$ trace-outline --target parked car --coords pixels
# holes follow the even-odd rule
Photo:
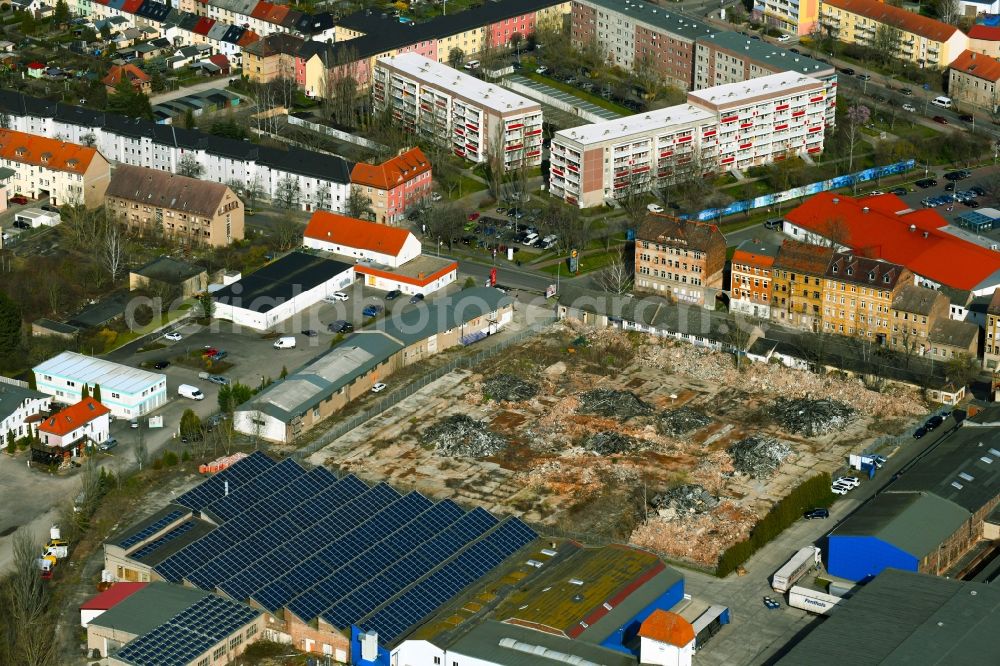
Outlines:
[[[861,73],[863,74],[858,74],[856,75],[859,80],[864,81],[866,82],[871,80],[871,76],[867,74]]]
[[[854,488],[860,485],[860,480],[856,477],[839,477],[834,483],[834,485],[844,485],[850,488]]]
[[[170,365],[170,361],[166,360],[159,360],[154,363],[153,367],[158,370],[165,369]]]
[[[213,357],[217,354],[219,350],[213,347],[207,347],[202,353],[202,357]]]
[[[477,210],[468,214],[467,219],[470,221],[474,221],[480,218],[480,214]]]
[[[60,211],[59,207],[51,205],[52,204],[43,204],[43,205],[39,207],[43,210],[50,212],[60,212]]]
[[[395,289],[387,292],[385,296],[386,300],[393,300],[399,297],[403,293],[399,290]]]
[[[948,125],[949,121],[945,117],[941,116],[934,116],[933,118],[934,122],[936,122],[943,125]]]
[[[974,117],[970,114],[962,114],[958,117],[963,121],[966,122],[974,122]]]
[[[180,333],[174,332],[170,332],[162,336],[166,339],[172,341],[179,341],[184,337]]]
[[[549,69],[545,66],[540,66],[536,68],[535,72],[538,74],[545,74],[548,70]]]
[[[344,320],[337,320],[330,323],[327,328],[329,332],[336,334],[343,333],[348,333],[354,330],[353,324]]]
[[[26,205],[29,201],[27,197],[20,195],[16,195],[9,198],[9,203],[17,205]]]
[[[975,209],[980,207],[980,203],[975,199],[971,199],[963,202],[966,207]]]
[[[439,192],[435,192],[431,194],[431,200],[435,202],[441,201],[443,197],[442,196]]]
[[[889,193],[899,196],[902,196],[908,193],[908,190],[904,187],[897,187],[889,191]]]
[[[838,495],[843,495],[847,494],[850,490],[850,488],[846,486],[834,484],[831,487],[831,493]]]
[[[373,317],[377,315],[382,312],[383,308],[382,306],[374,304],[367,306],[363,310],[362,314],[367,317]]]
[[[304,329],[300,331],[301,334],[307,337],[316,337],[318,334],[316,330],[312,329]]]
[[[139,423],[138,419],[131,419],[129,425],[131,429],[138,429],[139,427]]]
[[[218,385],[227,385],[231,384],[231,380],[223,376],[219,375],[211,375],[210,375],[207,380]]]
[[[379,393],[383,391],[383,390],[387,388],[387,384],[380,382],[375,384],[374,384],[371,390],[374,393]]]
[[[782,226],[782,219],[772,219],[765,221],[764,226],[766,229],[773,230],[780,229]]]
[[[932,431],[941,425],[945,420],[939,415],[934,415],[928,419],[925,423],[923,427],[928,431]]]
[[[924,427],[919,427],[914,431],[913,436],[914,439],[920,439],[927,434],[928,430]]]
[[[936,186],[939,182],[934,178],[926,178],[915,181],[915,185],[923,189]]]
[[[980,186],[976,185],[976,186],[971,187],[969,191],[974,192],[978,196],[986,196],[986,190]]]
[[[30,223],[26,221],[22,220],[15,220],[12,226],[16,228],[27,230],[32,228]]]
[[[904,87],[899,90],[900,94],[904,96],[912,96],[913,94],[913,90],[907,87]]]
[[[790,36],[787,34],[782,34],[781,36],[776,39],[780,42],[786,42],[790,40]]]
[[[98,447],[101,451],[107,451],[118,446],[118,441],[114,438],[110,438],[105,441],[99,444]]]
[[[330,296],[323,299],[332,303],[346,301],[350,299],[347,294],[343,292],[336,292]]]
[[[647,211],[654,213],[662,213],[665,211],[661,205],[655,203],[647,204]]]
[[[813,508],[815,509],[808,510],[803,513],[803,518],[808,520],[815,519],[825,519],[829,518],[829,510],[825,508]]]
[[[216,362],[220,361],[229,355],[228,351],[223,350],[219,350],[211,359]]]
[[[968,178],[972,175],[971,171],[964,169],[953,171],[945,174],[945,179],[952,181],[958,181],[963,180]]]
[[[416,293],[409,299],[409,303],[413,304],[424,300],[425,296],[421,293]]]
[[[917,112],[915,106],[909,103],[904,103],[901,108],[905,111],[913,113]]]
[[[945,185],[944,190],[948,192],[952,192],[954,191],[956,186],[954,182],[950,182]]]

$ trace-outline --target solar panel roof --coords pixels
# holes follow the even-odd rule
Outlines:
[[[435,502],[416,491],[403,495],[384,483],[370,486],[352,475],[339,478],[323,467],[307,471],[291,457],[278,463],[257,452],[182,495],[176,502],[218,523],[218,527],[185,546],[153,567],[158,574],[172,582],[185,581],[206,590],[220,590],[236,601],[252,600],[275,614],[285,608],[307,623],[319,617],[342,630],[354,624],[377,628],[384,642],[397,640],[467,586],[479,579],[537,537],[522,521],[511,518],[502,521],[480,507],[466,511],[450,500]]]

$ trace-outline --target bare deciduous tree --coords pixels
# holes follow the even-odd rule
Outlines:
[[[108,273],[112,283],[116,282],[124,268],[126,257],[126,240],[124,232],[120,224],[116,220],[110,219],[106,222],[101,239],[100,256],[102,264]]]
[[[623,295],[631,291],[634,281],[634,273],[629,267],[629,263],[624,255],[615,258],[611,263],[598,273],[595,279],[599,288],[609,293],[617,295]]]

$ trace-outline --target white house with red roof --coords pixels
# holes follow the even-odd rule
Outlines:
[[[82,446],[88,442],[99,443],[106,441],[109,436],[111,410],[91,397],[87,397],[47,418],[38,425],[38,434],[41,444],[52,452],[60,451],[63,456],[79,456]]]
[[[348,217],[325,211],[316,211],[311,218],[304,235],[304,246],[336,254],[336,259],[355,261],[354,271],[364,282],[365,286],[387,291],[397,290],[410,295],[420,294],[426,296],[457,280],[458,263],[452,260],[422,255],[421,243],[413,234],[404,229]]]
[[[147,585],[145,582],[118,582],[113,584],[107,589],[90,598],[80,606],[81,626],[86,628],[91,621]]]
[[[336,214],[326,211],[316,211],[312,216],[307,226],[304,236],[304,247],[326,251],[364,262],[373,262],[395,268],[421,255],[421,244],[412,233],[404,229]]]
[[[640,662],[645,665],[668,666],[691,666],[696,636],[692,624],[676,613],[657,608],[641,623],[638,633],[640,640]]]

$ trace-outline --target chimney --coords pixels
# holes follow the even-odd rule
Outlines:
[[[916,225],[911,224],[909,228],[909,229],[911,233],[916,231]]]
[[[862,208],[862,212],[866,214],[870,211],[870,208],[866,206]]]
[[[832,199],[832,203],[834,204],[838,204],[839,202],[839,198],[835,197]]]
[[[929,233],[928,231],[924,231],[923,234],[923,238],[927,238],[929,237]]]

